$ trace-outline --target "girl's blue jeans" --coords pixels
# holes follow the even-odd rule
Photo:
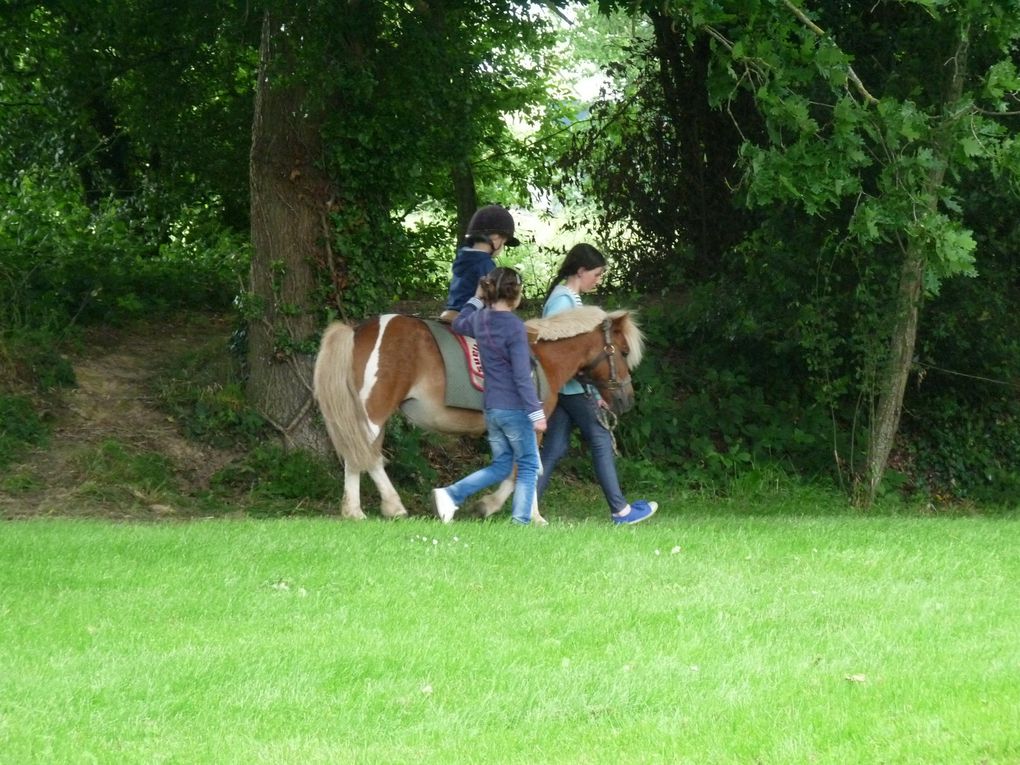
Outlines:
[[[611,433],[599,422],[597,414],[598,403],[595,399],[584,394],[559,395],[557,406],[548,422],[541,449],[542,473],[538,481],[538,496],[541,497],[558,462],[568,451],[572,429],[576,424],[589,448],[595,473],[610,509],[614,513],[623,509],[628,503],[621,490],[616,470]]]
[[[511,474],[515,461],[517,469],[512,506],[512,519],[519,523],[530,523],[540,462],[538,453],[537,440],[532,422],[524,410],[486,409],[485,417],[493,461],[487,466],[475,472],[446,488],[449,495],[457,506],[461,506],[468,497],[506,479]]]

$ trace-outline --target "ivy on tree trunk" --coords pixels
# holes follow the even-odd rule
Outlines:
[[[332,197],[330,181],[319,167],[322,152],[320,127],[314,114],[306,112],[304,90],[290,75],[293,71],[293,52],[285,23],[266,12],[263,23],[250,160],[252,240],[253,249],[248,317],[248,398],[277,430],[288,448],[303,448],[326,453],[328,449],[324,432],[316,423],[311,384],[316,338],[320,322],[317,307],[311,302],[318,281],[314,263],[326,260],[322,252],[330,238],[327,210]]]

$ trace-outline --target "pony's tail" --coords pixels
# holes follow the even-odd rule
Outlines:
[[[334,448],[349,470],[362,472],[377,464],[381,456],[375,440],[369,438],[370,424],[354,383],[353,368],[354,330],[346,324],[335,322],[328,327],[323,335],[315,364],[313,380],[313,390]]]

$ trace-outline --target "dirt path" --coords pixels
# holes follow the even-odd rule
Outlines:
[[[0,488],[0,516],[7,518],[41,515],[127,515],[122,509],[103,512],[103,502],[88,491],[87,461],[107,442],[114,442],[133,452],[159,454],[169,459],[183,488],[192,489],[206,486],[211,475],[237,455],[186,440],[170,417],[158,408],[155,398],[161,369],[171,360],[192,348],[221,339],[225,346],[231,328],[224,319],[201,316],[163,324],[143,323],[124,329],[107,329],[88,332],[82,354],[72,360],[78,386],[64,392],[50,443],[28,455],[25,460],[4,472],[19,478],[15,492]],[[173,513],[174,509],[134,492],[138,505],[161,517]],[[136,518],[138,506],[130,514]]]

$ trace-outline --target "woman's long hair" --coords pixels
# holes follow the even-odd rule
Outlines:
[[[585,243],[580,243],[573,246],[568,252],[563,262],[553,278],[545,295],[545,301],[549,298],[554,288],[567,277],[577,273],[579,269],[593,270],[606,265],[606,260],[603,254],[592,245]]]

